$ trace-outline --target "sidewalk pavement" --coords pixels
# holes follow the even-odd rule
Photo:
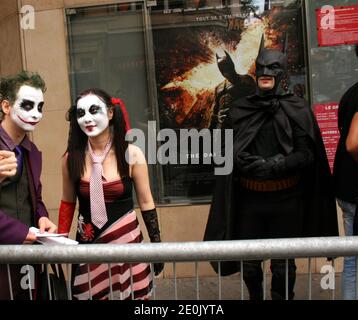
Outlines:
[[[323,300],[340,299],[341,274],[336,272],[335,279],[335,290],[321,288],[321,280],[324,274],[312,274],[311,297],[312,300]],[[221,277],[221,298],[224,300],[241,300],[241,296],[240,273],[235,275],[226,277]],[[199,279],[199,296],[200,300],[218,300],[219,295],[218,282],[218,277],[203,277]],[[182,300],[197,300],[197,279],[195,278],[178,278],[176,286],[177,288],[177,299]],[[161,300],[175,300],[175,288],[174,279],[167,279],[159,278],[155,280],[156,291],[154,299]],[[308,300],[309,292],[309,279],[308,274],[297,274],[295,289],[295,300]],[[270,291],[271,275],[266,276],[266,299],[271,300]],[[248,300],[248,295],[246,287],[244,285],[244,300]]]

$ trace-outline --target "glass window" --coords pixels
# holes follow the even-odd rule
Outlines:
[[[195,150],[192,139],[182,135],[183,130],[207,130],[209,137],[213,137],[213,129],[221,129],[222,116],[233,100],[255,92],[254,63],[263,33],[267,47],[283,49],[287,34],[290,65],[290,76],[286,84],[298,94],[304,95],[306,81],[302,42],[302,20],[301,1],[297,0],[224,0],[190,0],[184,1],[133,1],[121,4],[67,9],[71,71],[71,86],[73,100],[81,90],[90,87],[100,87],[125,101],[133,127],[143,130],[148,139],[153,128],[149,126],[148,120],[155,120],[154,144],[158,151],[163,146],[170,146],[176,160],[164,165],[157,158],[149,164],[152,186],[156,200],[162,204],[210,202],[214,178],[213,166],[215,155],[212,142],[198,137],[199,148]],[[157,134],[164,129],[170,131],[174,140],[167,138],[160,142]],[[182,148],[185,141],[190,145],[187,149]],[[183,163],[180,159],[186,159],[187,163]]]
[[[317,0],[313,2],[307,1],[308,45],[308,53],[310,64],[311,103],[320,127],[328,158],[332,170],[333,170],[334,158],[339,138],[338,121],[338,108],[339,102],[343,94],[357,81],[358,75],[358,60],[355,54],[354,43],[358,43],[358,5],[356,0],[334,0],[329,2]]]
[[[148,120],[152,120],[149,98],[147,76],[147,57],[145,47],[145,33],[142,2],[124,4],[88,7],[71,9],[66,10],[69,35],[70,70],[72,102],[82,90],[93,87],[102,88],[112,96],[121,98],[125,103],[131,123],[131,127],[140,129],[147,133]],[[154,197],[157,193],[157,181],[154,166],[149,166]]]
[[[327,5],[327,1],[319,0],[312,2],[308,2],[308,21],[310,22],[309,29],[309,52],[311,63],[311,71],[310,75],[312,84],[312,100],[313,104],[335,102],[339,101],[345,90],[355,83],[358,76],[358,61],[355,57],[353,41],[350,42],[348,37],[351,33],[355,33],[356,41],[358,44],[358,5],[356,0],[333,0],[328,3],[333,11],[335,7],[350,8],[355,8],[350,16],[344,15],[338,10],[335,12],[329,11],[329,7],[323,7]],[[329,25],[330,21],[342,24],[344,18],[349,19],[345,25],[344,34],[339,35],[342,41],[336,40],[337,36],[332,33],[326,37],[324,43],[319,44],[319,35],[317,29],[322,28],[329,34]],[[330,14],[333,14],[332,19],[328,19]],[[321,23],[326,25],[320,27]],[[321,18],[317,18],[319,13]]]

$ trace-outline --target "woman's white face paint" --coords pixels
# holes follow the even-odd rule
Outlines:
[[[43,115],[42,110],[44,102],[43,93],[41,89],[36,88],[26,85],[22,85],[17,94],[17,98],[12,107],[10,111],[10,116],[13,121],[21,128],[25,131],[33,131],[38,123],[41,119]]]
[[[98,136],[100,134],[108,127],[109,123],[109,119],[106,105],[100,98],[93,94],[89,94],[79,99],[77,103],[77,121],[81,129],[87,136],[92,137]]]

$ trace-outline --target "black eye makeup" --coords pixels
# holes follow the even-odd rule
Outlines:
[[[20,104],[20,108],[26,111],[30,111],[34,106],[34,102],[29,100],[24,99]]]
[[[38,110],[41,114],[42,113],[44,104],[44,102],[40,102],[38,105]]]
[[[85,110],[81,108],[78,108],[76,113],[77,115],[77,117],[78,119],[84,116],[85,114]]]
[[[94,114],[98,113],[101,108],[101,107],[97,105],[93,105],[89,108],[89,112],[92,114]]]

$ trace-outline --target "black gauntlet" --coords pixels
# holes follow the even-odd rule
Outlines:
[[[149,237],[152,243],[153,242],[161,242],[160,233],[156,208],[150,210],[142,211],[142,216],[148,232]],[[162,271],[164,267],[164,263],[154,263],[154,271],[155,275],[158,275]]]

